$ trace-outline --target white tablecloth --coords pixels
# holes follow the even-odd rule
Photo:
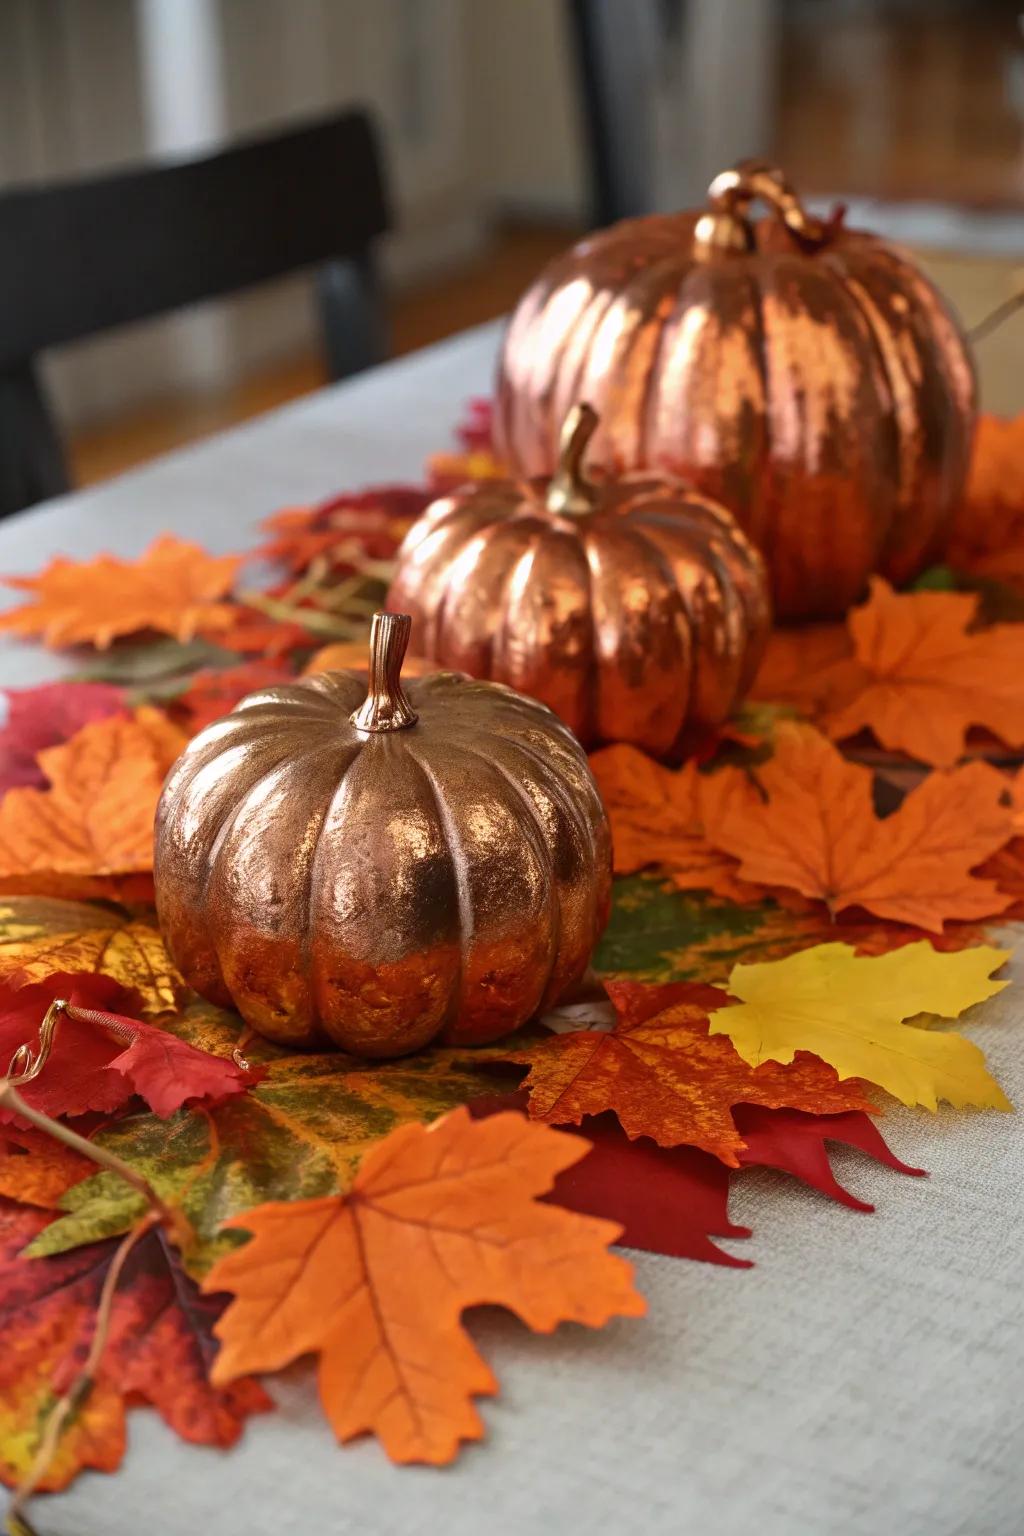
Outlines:
[[[869,1216],[833,1204],[779,1175],[752,1171],[736,1180],[731,1216],[756,1234],[738,1249],[758,1264],[745,1272],[639,1254],[635,1262],[651,1315],[594,1333],[571,1326],[537,1339],[504,1314],[482,1313],[471,1327],[502,1383],[500,1398],[481,1405],[489,1437],[445,1471],[392,1468],[373,1441],[338,1449],[317,1409],[312,1371],[300,1366],[273,1385],[280,1411],[250,1424],[240,1445],[228,1455],[182,1445],[149,1409],[132,1412],[126,1465],[114,1478],[85,1473],[68,1493],[37,1505],[38,1526],[53,1536],[244,1536],[273,1531],[276,1536],[520,1536],[524,1531],[658,1536],[1019,1536],[1024,1529],[1024,1139],[1016,1116],[892,1110],[883,1127],[896,1153],[932,1172],[928,1180],[911,1180],[839,1151],[839,1175],[879,1209]],[[496,332],[486,328],[336,388],[121,479],[0,524],[0,574],[35,571],[50,554],[137,553],[164,528],[223,552],[252,545],[255,521],[277,507],[383,479],[417,478],[426,453],[445,445],[464,398],[489,388]],[[1012,987],[973,1016],[968,1026],[1012,1099],[1024,1100],[1024,1005]],[[33,647],[3,647],[0,679],[16,685],[56,675],[55,660]]]

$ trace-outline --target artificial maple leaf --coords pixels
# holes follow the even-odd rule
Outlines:
[[[591,1148],[585,1158],[560,1173],[547,1200],[566,1209],[615,1221],[620,1225],[622,1246],[736,1268],[749,1268],[752,1261],[732,1255],[718,1246],[713,1238],[748,1238],[751,1229],[734,1225],[728,1218],[729,1170],[719,1159],[692,1146],[660,1147],[646,1137],[631,1142],[612,1117],[604,1116],[586,1120],[582,1131]]]
[[[200,1275],[233,1244],[232,1234],[223,1231],[224,1219],[265,1201],[302,1199],[347,1189],[364,1154],[394,1127],[435,1117],[490,1092],[508,1077],[466,1052],[428,1051],[395,1061],[371,1063],[338,1052],[322,1055],[290,1054],[262,1041],[244,1047],[261,1078],[248,1092],[212,1106],[186,1107],[167,1120],[145,1113],[126,1115],[92,1137],[144,1176],[167,1202],[183,1210],[196,1238],[185,1258],[191,1273]],[[146,1208],[139,1195],[114,1173],[98,1173],[70,1191],[61,1208],[68,1213],[45,1231],[38,1252],[52,1252],[127,1230]],[[197,1000],[165,1024],[197,1048],[227,1058],[238,1043],[242,1026],[238,1016]]]
[[[161,1013],[174,1008],[185,986],[168,955],[159,930],[151,923],[104,906],[40,897],[0,897],[0,979],[19,985],[41,981],[54,972],[94,973],[110,977],[137,996],[143,1012]]]
[[[121,643],[111,650],[94,654],[75,673],[75,681],[106,683],[128,691],[137,700],[148,701],[148,695],[165,696],[176,687],[184,687],[186,678],[202,667],[225,666],[239,658],[222,645],[199,638],[183,642],[167,635],[130,643]]]
[[[970,872],[1011,837],[1011,813],[1004,803],[1006,781],[990,766],[975,762],[945,773],[933,773],[889,816],[879,819],[872,804],[872,775],[867,769],[846,761],[828,740],[810,727],[784,722],[777,731],[774,757],[750,771],[754,784],[737,769],[725,768],[711,778],[721,786],[714,805],[704,804],[708,841],[739,859],[738,876],[766,887],[784,887],[825,902],[833,914],[857,905],[883,918],[939,932],[947,919],[973,920],[1003,911],[1010,900],[991,883]]]
[[[534,1331],[548,1332],[565,1319],[599,1328],[614,1316],[641,1316],[645,1302],[633,1287],[631,1265],[606,1251],[620,1230],[614,1225],[539,1202],[560,1172],[585,1154],[586,1143],[507,1113],[476,1121],[462,1108],[427,1127],[411,1124],[393,1132],[366,1156],[347,1195],[257,1208],[234,1219],[232,1225],[252,1233],[249,1243],[218,1261],[204,1285],[234,1294],[215,1331],[222,1344],[211,1378],[221,1384],[251,1370],[277,1370],[307,1352],[320,1354],[320,1398],[339,1441],[374,1432],[393,1461],[441,1464],[453,1459],[462,1441],[482,1438],[483,1428],[472,1399],[497,1391],[497,1383],[461,1324],[465,1308],[486,1303],[507,1306]]]
[[[57,557],[36,577],[6,578],[6,585],[33,594],[33,601],[0,616],[0,630],[42,640],[54,648],[86,643],[105,650],[117,636],[154,629],[186,641],[200,631],[208,632],[227,627],[234,617],[234,604],[222,600],[231,590],[241,559],[235,556],[213,557],[198,546],[164,534],[136,561],[124,561],[105,554],[83,562]]]
[[[127,1405],[150,1402],[172,1430],[188,1442],[226,1447],[236,1442],[248,1416],[273,1406],[261,1387],[251,1379],[238,1380],[228,1387],[212,1387],[208,1374],[217,1349],[211,1331],[223,1307],[223,1298],[203,1297],[183,1270],[158,1228],[139,1239],[129,1255],[114,1295],[110,1334],[92,1391],[78,1406],[64,1432],[40,1488],[63,1489],[85,1466],[111,1472],[122,1462]],[[26,1259],[20,1252],[50,1219],[45,1213],[0,1201],[0,1479],[13,1484],[26,1472],[38,1448],[41,1427],[91,1339],[99,1295],[117,1246],[112,1240],[58,1258]]]
[[[120,690],[105,683],[59,682],[22,690],[8,690],[8,715],[6,724],[0,732],[0,796],[14,786],[45,786],[46,776],[36,757],[41,751],[65,741],[85,725],[125,711],[125,700]]]
[[[833,1142],[855,1148],[888,1167],[909,1176],[924,1176],[924,1170],[906,1165],[891,1152],[874,1121],[866,1114],[856,1111],[829,1116],[809,1115],[797,1110],[782,1109],[770,1110],[753,1105],[737,1106],[735,1116],[745,1144],[739,1155],[742,1167],[769,1167],[788,1173],[836,1201],[856,1210],[871,1212],[874,1206],[855,1197],[838,1182],[829,1160],[827,1144]]]
[[[87,725],[65,744],[45,750],[38,758],[50,784],[50,789],[21,788],[10,790],[0,803],[0,882],[31,877],[116,875],[152,869],[153,817],[166,772],[185,744],[185,737],[158,710],[142,708],[131,717],[114,717]]]
[[[273,537],[256,551],[257,556],[282,564],[296,574],[306,571],[315,560],[325,557],[336,574],[359,572],[367,561],[378,562],[392,558],[406,532],[431,499],[431,492],[420,487],[395,484],[370,487],[358,493],[336,497],[318,505],[284,509],[265,519],[261,525]]]
[[[921,928],[850,914],[835,918],[818,902],[778,891],[775,898],[741,906],[724,902],[705,893],[681,892],[650,876],[638,875],[613,882],[611,918],[593,958],[594,969],[603,978],[653,982],[702,981],[725,987],[733,964],[779,958],[818,943],[839,939],[851,943],[860,954],[879,954],[921,939]],[[987,941],[984,925],[951,923],[931,941],[938,948],[951,951]]]
[[[843,623],[774,628],[769,638],[758,674],[751,690],[751,699],[789,706],[812,719],[837,699],[845,698],[861,680],[861,670],[856,660],[849,632]]]
[[[474,447],[462,452],[441,452],[433,454],[427,459],[426,470],[431,493],[431,497],[448,494],[469,483],[493,480],[505,480],[509,474],[508,466],[489,448]]]
[[[718,1159],[691,1146],[659,1147],[645,1138],[631,1143],[610,1115],[584,1121],[582,1130],[592,1149],[586,1158],[560,1174],[548,1199],[567,1208],[621,1222],[623,1246],[732,1267],[751,1267],[752,1261],[723,1251],[711,1239],[751,1237],[750,1228],[735,1226],[727,1215],[731,1173]],[[741,1168],[768,1167],[784,1171],[838,1202],[858,1210],[871,1211],[874,1207],[855,1198],[838,1182],[829,1162],[828,1145],[834,1142],[852,1146],[886,1166],[904,1174],[920,1175],[922,1170],[909,1167],[892,1154],[872,1119],[862,1111],[825,1115],[739,1104],[733,1114],[745,1140],[738,1155]]]
[[[194,735],[216,720],[227,714],[249,693],[289,680],[294,675],[292,669],[280,659],[258,660],[220,669],[203,669],[193,674],[186,689],[174,699],[171,708],[174,717],[190,735]]]
[[[710,1018],[711,1033],[727,1035],[745,1061],[755,1068],[770,1061],[789,1063],[797,1051],[812,1052],[837,1070],[841,1078],[859,1078],[882,1087],[909,1106],[920,1104],[934,1111],[940,1098],[958,1107],[1011,1109],[1010,1103],[985,1068],[983,1054],[973,1043],[954,1033],[904,1023],[922,1013],[950,1019],[1002,990],[1008,983],[990,977],[1009,957],[1008,953],[985,945],[944,955],[923,940],[881,956],[857,956],[850,946],[839,943],[819,945],[777,961],[734,967],[728,990],[740,1003],[715,1009]]]
[[[189,1100],[219,1099],[246,1091],[252,1076],[229,1059],[203,1051],[165,1029],[127,1016],[133,997],[108,976],[57,974],[37,984],[18,987],[0,983],[0,1062],[8,1063],[23,1044],[34,1050],[40,1026],[49,1004],[60,997],[72,1005],[59,1019],[52,1051],[39,1075],[18,1088],[29,1107],[53,1117],[119,1109],[135,1092],[142,1096],[158,1116],[167,1117]],[[10,1119],[14,1112],[0,1109],[0,1120]]]
[[[493,1055],[531,1068],[523,1086],[529,1091],[528,1112],[532,1118],[555,1124],[579,1124],[583,1117],[613,1110],[628,1137],[646,1136],[663,1146],[693,1144],[735,1167],[742,1142],[730,1110],[739,1102],[800,1108],[819,1113],[871,1108],[856,1084],[840,1085],[834,1072],[808,1054],[790,1068],[751,1071],[733,1048],[723,1050],[709,1032],[708,1014],[726,1000],[721,990],[699,983],[671,983],[653,987],[634,982],[609,982],[606,987],[618,1015],[612,1031],[581,1030],[548,1035],[519,1048],[493,1047]]]
[[[1024,625],[1004,624],[973,631],[978,605],[977,595],[926,591],[898,595],[881,578],[873,578],[868,602],[848,615],[848,625],[864,680],[846,698],[833,700],[826,712],[826,730],[836,740],[868,728],[882,745],[936,766],[951,766],[964,753],[966,730],[972,725],[984,727],[1013,747],[1024,743]]]
[[[229,651],[268,659],[285,657],[292,651],[308,649],[312,641],[311,632],[293,616],[281,618],[270,615],[244,602],[235,606],[229,620],[210,629],[200,627],[199,636],[205,640],[213,640]]]
[[[707,889],[736,902],[755,900],[759,891],[736,878],[737,860],[710,846],[703,834],[705,797],[716,794],[712,776],[702,776],[692,761],[677,770],[668,770],[631,745],[619,744],[599,750],[590,757],[591,767],[609,815],[612,831],[615,874],[627,874],[657,864],[678,889]]]
[[[0,1134],[0,1195],[20,1203],[33,1205],[51,1211],[70,1188],[95,1171],[96,1163],[48,1134],[30,1127],[4,1125]]]
[[[967,489],[955,517],[946,559],[955,571],[980,578],[1004,582],[1016,590],[1024,590],[1024,436],[1024,414],[1006,420],[987,414],[979,417]]]

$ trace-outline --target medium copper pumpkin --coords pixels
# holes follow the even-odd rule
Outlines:
[[[965,482],[975,414],[975,374],[964,336],[939,294],[909,256],[870,234],[808,216],[778,169],[746,161],[713,180],[707,211],[627,220],[586,239],[550,265],[526,293],[510,321],[498,370],[497,445],[516,471],[534,476],[554,469],[560,423],[573,400],[589,399],[602,417],[593,459],[615,473],[646,467],[673,472],[728,506],[769,559],[776,612],[782,617],[838,615],[857,599],[873,571],[903,583],[944,553],[952,515]],[[754,223],[748,213],[757,199],[768,205],[772,216]]]
[[[511,690],[439,672],[402,686],[399,673],[411,625],[405,615],[377,615],[372,624],[369,683],[350,672],[328,673],[254,693],[192,741],[168,777],[157,814],[155,868],[158,914],[168,949],[188,982],[206,998],[237,1009],[257,1032],[291,1047],[337,1046],[371,1056],[395,1056],[437,1039],[466,1045],[499,1038],[560,998],[582,975],[609,913],[610,837],[603,806],[582,750],[548,708]]]
[[[585,404],[571,412],[565,424],[558,470],[552,480],[482,482],[433,503],[405,537],[387,603],[414,614],[420,649],[440,663],[513,686],[547,703],[588,747],[602,741],[629,741],[660,757],[676,754],[686,740],[719,725],[751,683],[771,622],[761,557],[725,510],[664,476],[634,475],[598,484],[583,476],[581,461],[598,419]]]

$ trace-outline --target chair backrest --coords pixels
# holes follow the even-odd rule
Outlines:
[[[304,267],[323,266],[319,288],[331,375],[337,377],[376,360],[380,332],[375,319],[370,251],[375,239],[389,227],[389,212],[376,136],[365,112],[353,111],[246,142],[199,160],[155,164],[142,169],[0,194],[0,447],[0,515],[61,488],[62,474],[51,460],[59,449],[34,373],[34,357],[39,352],[122,324],[163,314],[190,303],[223,295]],[[15,463],[10,459],[21,439],[34,462]]]
[[[233,291],[327,259],[360,256],[388,226],[388,212],[375,136],[364,113],[353,112],[245,143],[200,160],[156,165],[116,174],[0,194],[0,370],[43,349]]]

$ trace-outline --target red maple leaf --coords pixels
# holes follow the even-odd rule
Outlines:
[[[854,1209],[869,1212],[875,1210],[872,1205],[855,1197],[838,1182],[830,1164],[826,1143],[836,1142],[858,1149],[876,1161],[907,1175],[924,1176],[925,1170],[906,1165],[891,1152],[873,1120],[865,1113],[858,1111],[829,1115],[815,1115],[788,1109],[766,1110],[756,1104],[737,1107],[735,1118],[746,1144],[739,1154],[740,1165],[772,1167],[791,1174],[829,1197]]]
[[[142,1095],[156,1114],[167,1117],[187,1101],[225,1098],[245,1091],[256,1078],[229,1060],[198,1049],[160,1026],[125,1016],[133,1004],[132,995],[110,978],[99,974],[54,974],[42,982],[20,988],[0,984],[0,1066],[6,1067],[23,1044],[35,1050],[40,1025],[50,1003],[60,997],[72,1004],[59,1021],[51,1054],[39,1076],[18,1088],[28,1106],[54,1118],[117,1109],[135,1093]],[[11,1112],[0,1110],[0,1121],[9,1118]]]
[[[293,671],[283,660],[267,658],[220,669],[202,669],[193,675],[186,690],[175,699],[170,711],[179,724],[193,735],[230,712],[241,699],[250,693],[293,677]]]
[[[151,1403],[174,1432],[190,1442],[225,1447],[237,1441],[247,1416],[273,1407],[262,1388],[249,1377],[215,1390],[208,1380],[217,1349],[211,1329],[223,1310],[224,1297],[202,1296],[158,1227],[139,1239],[129,1254],[114,1297],[110,1332],[92,1391],[79,1406],[61,1438],[42,1487],[49,1490],[64,1488],[84,1466],[110,1471],[118,1467],[124,1452],[126,1406],[139,1402]],[[22,1251],[50,1220],[50,1214],[0,1199],[0,1479],[13,1484],[24,1474],[36,1451],[40,1427],[60,1393],[66,1390],[80,1369],[91,1340],[101,1288],[120,1241],[114,1238],[53,1257],[25,1258]]]
[[[431,493],[421,487],[386,483],[353,494],[336,496],[314,506],[287,508],[265,519],[262,526],[272,537],[255,552],[259,557],[279,563],[295,574],[303,573],[317,557],[328,556],[331,569],[338,575],[360,571],[367,560],[390,560],[409,527],[431,500]]]
[[[621,1243],[627,1247],[731,1267],[750,1267],[753,1261],[730,1254],[716,1245],[714,1238],[748,1238],[751,1229],[733,1225],[728,1218],[729,1170],[719,1159],[694,1147],[662,1148],[646,1137],[631,1142],[611,1115],[587,1120],[580,1131],[593,1145],[587,1156],[558,1176],[548,1201],[582,1214],[606,1217],[622,1225]]]
[[[22,690],[7,690],[8,712],[7,723],[0,732],[0,795],[17,786],[46,787],[47,777],[36,758],[39,752],[66,741],[85,725],[124,711],[125,702],[120,689],[104,683],[58,682]]]

